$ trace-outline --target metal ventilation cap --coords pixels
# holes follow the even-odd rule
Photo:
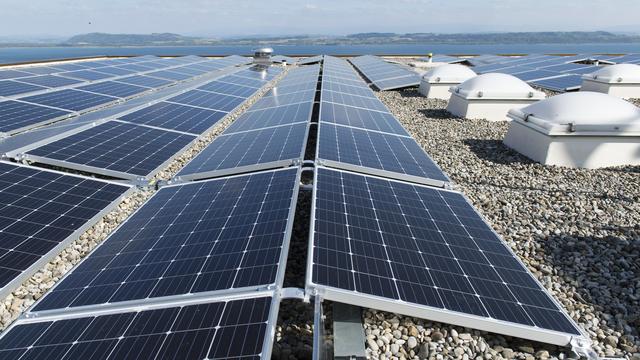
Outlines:
[[[478,75],[467,66],[456,64],[448,64],[433,68],[423,75],[423,79],[429,83],[443,83],[458,84]]]
[[[469,79],[457,86],[451,87],[450,92],[466,99],[494,99],[533,100],[544,99],[546,95],[542,92],[535,90],[525,82],[511,75],[499,73],[487,73]]]
[[[640,133],[640,109],[627,101],[611,95],[593,92],[576,92],[562,94],[543,100],[522,108],[509,110],[508,117],[514,120],[529,123],[552,132],[613,132],[626,135]]]
[[[640,84],[640,65],[632,64],[619,64],[615,65],[606,66],[590,74],[583,75],[582,79],[605,83],[635,84]]]

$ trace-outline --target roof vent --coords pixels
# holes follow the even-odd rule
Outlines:
[[[594,168],[625,165],[640,165],[640,109],[628,102],[607,94],[580,91],[582,92],[561,94],[522,108],[510,110],[508,116],[513,120],[504,141],[506,145],[534,160],[545,164],[577,167]]]
[[[271,48],[261,48],[254,51],[253,63],[259,65],[264,65],[266,66],[271,65],[272,62],[271,57],[273,53],[273,49]]]
[[[428,98],[434,98],[448,100],[450,97],[449,88],[450,86],[459,84],[471,78],[476,76],[476,73],[467,66],[455,64],[448,64],[433,68],[423,75],[420,85],[419,92]]]
[[[592,91],[599,92],[625,98],[640,98],[640,65],[630,64],[619,64],[607,66],[593,73],[589,74],[583,76],[582,91]]]
[[[489,73],[470,78],[459,85],[450,88],[451,96],[447,110],[457,116],[475,119],[485,119],[493,121],[502,121],[507,120],[507,112],[513,108],[520,108],[545,98],[545,93],[535,90],[525,82],[513,76],[499,73]]]

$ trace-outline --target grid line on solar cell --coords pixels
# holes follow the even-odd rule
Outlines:
[[[384,172],[388,176],[406,175],[411,177],[429,179],[441,182],[449,182],[448,178],[442,171],[415,141],[413,138],[342,126],[326,123],[321,123],[318,136],[317,159],[324,161],[332,161],[332,166],[356,166],[362,171]]]
[[[9,133],[22,129],[26,129],[37,125],[65,117],[72,113],[66,111],[17,101],[10,100],[0,102],[0,132]]]
[[[502,241],[484,221],[462,195],[454,192],[367,176],[319,168],[316,175],[314,201],[312,269],[311,282],[315,284],[383,298],[392,303],[404,302],[450,312],[459,313],[579,336],[581,332]]]
[[[296,123],[303,122],[308,123],[311,117],[313,108],[313,102],[307,102],[264,109],[254,110],[251,108],[237,119],[225,130],[225,134],[254,130],[271,127]]]
[[[45,162],[49,159],[91,167],[95,169],[101,169],[140,176],[147,176],[194,140],[195,136],[182,134],[133,124],[114,121],[109,121],[99,125],[31,150],[27,151],[27,155],[34,157],[39,161]]]
[[[282,274],[282,259],[286,256],[292,221],[291,213],[297,193],[298,168],[290,168],[283,170],[264,172],[161,188],[146,204],[139,209],[35,306],[34,311],[38,311],[164,297],[174,295],[248,289],[253,290],[280,282],[277,274]]]
[[[31,266],[43,258],[64,241],[86,225],[93,218],[126,192],[130,187],[105,182],[5,163],[0,163],[0,236],[3,240],[0,244],[0,290],[4,288]]]
[[[165,100],[167,102],[195,106],[208,109],[229,112],[236,108],[247,99],[230,95],[221,94],[198,90],[190,90],[186,92]]]
[[[160,102],[119,117],[120,120],[138,124],[142,124],[195,134],[202,134],[227,115],[227,113],[214,110],[205,109],[184,105],[164,102]]]
[[[272,164],[276,163],[281,165],[290,164],[295,160],[301,159],[305,148],[308,129],[307,122],[228,134],[224,133],[217,138],[190,162],[178,173],[178,177],[189,178],[201,177],[218,173],[244,172],[249,167],[268,167]]]
[[[339,104],[330,103],[326,102],[321,102],[320,111],[319,121],[358,128],[377,131],[404,136],[410,136],[393,115],[387,112],[372,111],[365,109]]]
[[[259,297],[251,299],[241,299],[224,302],[220,301],[175,307],[159,308],[102,315],[86,315],[79,317],[40,321],[32,323],[18,323],[0,338],[0,359],[91,359],[179,359],[190,360],[213,359],[259,359],[262,355],[266,358],[268,354],[261,354],[267,342],[272,342],[270,313],[275,301],[272,297]]]
[[[25,97],[20,99],[20,100],[36,104],[44,105],[66,110],[77,111],[85,110],[117,101],[118,99],[114,97],[84,92],[72,89],[63,89],[42,94]]]

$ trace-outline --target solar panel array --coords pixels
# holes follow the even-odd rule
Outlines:
[[[300,161],[303,157],[318,79],[319,65],[292,69],[277,85],[254,104],[227,129],[181,170],[177,175],[183,179],[197,179],[261,169],[292,165],[296,161]],[[296,89],[291,93],[285,89]]]
[[[0,161],[0,240],[0,297],[4,297],[38,268],[41,263],[47,261],[84,229],[96,221],[95,217],[112,207],[117,200],[129,190],[128,186],[12,164]]]
[[[252,68],[247,68],[206,83],[195,89],[188,90],[180,94],[124,114],[117,116],[118,120],[110,120],[31,149],[19,155],[33,161],[125,179],[149,178],[181,152],[202,134],[208,131],[227,115],[253,95],[274,76],[279,73],[279,69],[275,68],[258,73]],[[135,85],[119,84],[126,87],[113,88],[106,82],[89,85],[102,87],[91,91],[103,91],[122,92]],[[249,82],[249,86],[238,85],[233,82]],[[78,97],[68,96],[69,101],[78,101]]]
[[[338,168],[355,170],[370,173],[425,182],[436,185],[442,185],[450,180],[445,175],[407,132],[346,61],[326,56],[323,67],[323,77],[319,121],[318,145],[316,158],[322,164]]]
[[[397,89],[405,87],[417,86],[420,82],[420,75],[398,64],[392,64],[378,57],[370,55],[365,56],[356,57],[350,59],[351,63],[370,81],[380,90],[386,90]]]
[[[12,134],[97,108],[106,106],[144,93],[223,68],[247,62],[237,58],[226,58],[213,60],[197,57],[162,59],[154,57],[137,57],[139,58],[112,59],[20,68],[20,70],[0,70],[0,87],[0,133]],[[29,114],[39,114],[33,117]]]

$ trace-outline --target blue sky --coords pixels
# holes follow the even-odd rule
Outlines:
[[[0,36],[65,36],[89,32],[132,33],[173,32],[182,34],[218,37],[259,34],[323,34],[336,35],[360,32],[466,32],[572,30],[607,30],[640,32],[640,0],[417,0],[330,0],[316,1],[310,0],[258,1],[236,0],[0,0]]]

